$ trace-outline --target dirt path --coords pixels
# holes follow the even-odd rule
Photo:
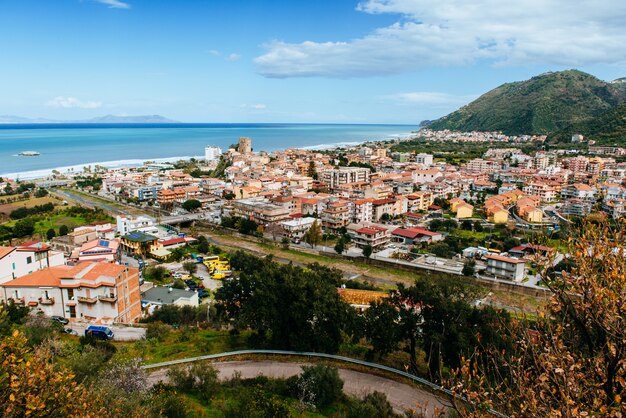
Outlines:
[[[425,405],[426,417],[434,416],[435,407],[440,409],[450,405],[432,394],[408,384],[400,383],[390,379],[347,369],[339,369],[340,376],[344,382],[344,390],[347,394],[360,397],[372,392],[377,391],[384,393],[396,411],[400,413],[409,409],[415,409],[418,405]],[[238,361],[234,362],[217,362],[212,364],[219,372],[220,379],[224,380],[232,377],[236,371],[240,373],[242,378],[251,378],[262,375],[267,377],[284,378],[293,376],[301,373],[301,367],[308,363],[299,363],[264,361]],[[160,369],[149,374],[149,383],[154,384],[160,381],[167,381],[166,375],[167,369]]]

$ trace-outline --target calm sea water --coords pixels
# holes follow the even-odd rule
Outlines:
[[[74,167],[97,163],[113,167],[142,161],[178,157],[203,156],[205,145],[216,145],[225,150],[242,136],[251,137],[254,151],[273,151],[292,147],[307,148],[327,148],[339,144],[352,145],[366,141],[405,137],[418,126],[406,125],[335,125],[313,124],[206,124],[136,125],[84,125],[57,124],[53,125],[0,125],[0,175],[13,175],[20,172],[23,179],[47,174],[53,168]],[[16,155],[23,151],[36,151],[42,154],[37,157],[25,157]]]

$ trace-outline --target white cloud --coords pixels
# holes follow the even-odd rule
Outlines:
[[[469,64],[481,59],[497,65],[544,64],[576,66],[604,63],[626,63],[626,31],[623,26],[626,19],[626,2],[611,0],[520,0],[513,2],[497,0],[367,0],[358,4],[357,10],[371,14],[398,14],[398,21],[390,26],[379,28],[362,37],[346,41],[326,42],[307,41],[300,43],[273,41],[265,44],[266,52],[255,59],[258,72],[265,76],[278,78],[304,76],[350,77],[410,72],[425,67],[455,66]]]
[[[436,107],[460,106],[468,103],[477,98],[477,95],[472,95],[462,96],[439,92],[404,92],[384,97],[385,99],[399,104],[408,105],[414,105]]]
[[[219,50],[212,49],[208,51],[209,53],[210,54],[214,56],[219,56],[221,54]]]
[[[90,109],[94,109],[102,107],[102,103],[97,101],[82,101],[74,97],[70,97],[58,96],[51,100],[45,104],[50,107],[61,108],[73,108]]]
[[[246,104],[242,104],[241,103],[240,108],[248,108],[256,110],[263,110],[267,108],[268,107],[264,104],[260,103],[258,104],[254,104],[250,105]]]
[[[228,55],[226,59],[229,61],[233,62],[239,60],[241,57],[242,56],[236,53],[232,53]]]
[[[110,8],[123,9],[129,9],[131,8],[130,4],[120,0],[94,0],[97,2],[106,5]]]

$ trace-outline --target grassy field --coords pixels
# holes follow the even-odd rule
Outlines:
[[[250,332],[243,332],[237,335],[232,335],[226,331],[188,329],[171,332],[163,341],[145,340],[140,340],[136,342],[113,342],[121,356],[141,357],[146,364],[157,363],[172,360],[238,350],[249,348],[247,342]]]
[[[45,196],[47,197],[35,198],[30,198],[30,199],[18,202],[5,204],[0,205],[0,213],[8,215],[14,210],[18,209],[23,207],[30,208],[34,206],[52,203],[58,206],[61,202],[59,199],[52,196]]]

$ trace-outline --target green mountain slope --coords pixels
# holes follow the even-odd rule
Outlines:
[[[525,81],[504,84],[490,91],[464,107],[432,123],[429,128],[437,130],[448,129],[462,131],[501,131],[507,134],[545,134],[558,131],[574,124],[588,121],[626,101],[626,88],[620,83],[608,83],[586,73],[574,70],[542,74]]]
[[[572,134],[579,133],[585,135],[586,139],[596,141],[598,145],[609,145],[626,146],[626,103],[608,111],[600,116],[595,118],[590,121],[575,124],[558,132],[548,137],[551,142],[570,142]]]

